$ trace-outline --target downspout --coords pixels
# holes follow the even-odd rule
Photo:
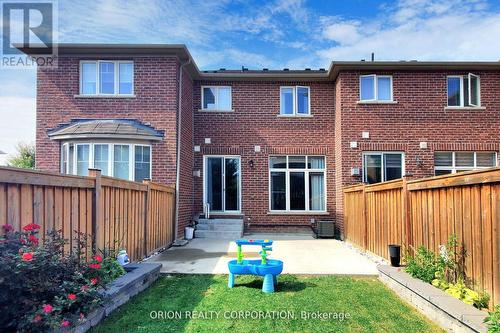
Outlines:
[[[180,174],[180,164],[181,142],[181,138],[182,116],[182,88],[183,70],[186,65],[190,64],[192,58],[189,58],[185,63],[181,64],[180,69],[178,85],[178,110],[177,119],[178,123],[177,130],[177,141],[176,176],[176,192],[175,227],[175,237],[176,243],[178,239],[179,215],[179,196]]]

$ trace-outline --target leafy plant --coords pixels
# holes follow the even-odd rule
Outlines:
[[[35,144],[18,143],[16,148],[17,150],[17,155],[11,158],[7,161],[7,165],[9,166],[28,169],[35,169]]]
[[[484,322],[487,324],[488,328],[488,332],[493,333],[500,333],[500,305],[496,305],[493,311],[489,312],[488,316],[485,318]]]
[[[105,272],[100,266],[105,261],[100,255],[92,256],[86,235],[78,234],[74,241],[74,251],[64,251],[67,241],[63,239],[60,233],[52,232],[46,235],[44,242],[40,244],[38,235],[40,226],[36,224],[29,224],[20,232],[15,232],[10,225],[3,225],[4,235],[0,237],[0,314],[0,332],[42,332],[71,326],[85,319],[86,315],[101,302],[102,298],[101,290],[110,279],[107,275],[117,270],[112,266],[110,259]]]
[[[407,265],[405,270],[413,277],[420,279],[430,284],[435,277],[436,272],[442,272],[444,269],[445,263],[443,259],[430,250],[423,246],[419,246],[414,256],[407,256],[406,259]]]

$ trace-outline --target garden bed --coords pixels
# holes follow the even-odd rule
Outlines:
[[[153,282],[157,280],[160,274],[161,264],[147,263],[131,264],[124,267],[127,273],[109,284],[107,288],[104,292],[103,304],[93,311],[87,316],[86,321],[71,329],[70,332],[81,333],[85,332],[97,324],[119,307],[128,301],[132,297],[149,287]]]
[[[479,310],[470,305],[466,304],[460,300],[451,296],[443,291],[423,281],[412,277],[401,269],[384,265],[378,266],[380,280],[386,285],[424,314],[444,328],[453,331],[487,332],[487,327],[483,322],[488,313]]]

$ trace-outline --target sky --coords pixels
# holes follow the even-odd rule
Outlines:
[[[149,0],[137,1],[115,0],[58,0],[58,42],[70,43],[177,43],[186,44],[200,69],[238,69],[244,66],[253,69],[267,68],[278,69],[328,68],[331,61],[369,59],[372,51],[376,60],[472,60],[500,61],[500,0],[399,0],[395,1],[359,0],[270,0],[266,1],[244,0],[202,0],[198,1],[178,0]],[[0,150],[12,155],[18,142],[34,142],[35,133],[36,85],[36,72],[31,69],[0,69]],[[0,154],[0,164],[5,162],[5,155]]]

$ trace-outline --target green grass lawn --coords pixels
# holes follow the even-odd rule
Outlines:
[[[439,328],[402,301],[375,278],[358,278],[329,276],[315,277],[284,275],[279,277],[279,285],[275,294],[265,294],[261,293],[262,279],[251,276],[239,276],[233,289],[227,288],[227,276],[219,275],[171,275],[162,277],[151,287],[120,308],[91,332],[227,332],[231,331],[244,332],[442,332]],[[318,311],[330,317],[321,319],[315,318],[303,319],[302,313],[312,315]],[[197,311],[198,318],[186,318],[186,311]],[[174,314],[183,318],[171,319],[166,318]],[[164,318],[151,319],[163,315]]]

